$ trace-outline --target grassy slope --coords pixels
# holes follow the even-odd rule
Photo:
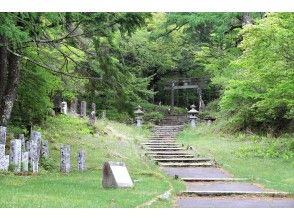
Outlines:
[[[88,126],[86,120],[70,117],[60,116],[55,118],[50,118],[46,125],[40,129],[44,138],[49,139],[50,147],[50,154],[53,158],[55,169],[49,172],[42,169],[38,176],[16,176],[12,174],[0,175],[0,207],[135,207],[146,202],[168,190],[172,187],[175,192],[183,189],[183,184],[174,180],[162,174],[157,167],[144,156],[143,151],[139,148],[139,144],[148,134],[148,129],[141,129],[105,120],[100,120],[96,123],[95,128]],[[101,171],[103,163],[108,160],[125,162],[132,178],[135,182],[135,187],[131,189],[103,189],[101,183],[102,179],[102,175]],[[69,175],[59,174],[59,148],[62,143],[66,143],[71,145],[71,154],[72,171]],[[76,170],[77,152],[81,147],[86,151],[88,171],[80,173]],[[152,205],[155,207],[172,207],[172,199],[168,202],[164,201],[160,201]]]
[[[204,125],[202,125],[195,129],[186,128],[178,137],[178,141],[182,143],[192,145],[199,154],[214,157],[218,164],[237,177],[246,177],[251,179],[251,180],[262,184],[268,188],[273,189],[291,192],[294,192],[294,174],[293,159],[286,160],[278,158],[263,158],[252,156],[241,157],[239,153],[241,148],[245,146],[252,146],[258,142],[262,145],[264,144],[264,140],[258,139],[254,141],[249,136],[241,138],[228,135],[224,136],[218,133],[214,133],[212,129]]]

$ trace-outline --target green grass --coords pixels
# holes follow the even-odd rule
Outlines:
[[[170,189],[173,189],[173,196],[177,192],[183,189],[183,184],[161,173],[156,165],[147,159],[139,145],[148,135],[149,131],[145,128],[139,128],[105,120],[98,120],[95,126],[89,126],[86,120],[71,117],[59,116],[60,117],[50,118],[46,125],[39,129],[45,139],[49,140],[50,146],[50,155],[53,162],[53,170],[47,171],[42,168],[38,175],[34,176],[16,176],[12,174],[0,174],[0,207],[136,207],[141,205]],[[135,182],[135,187],[126,189],[104,189],[101,184],[102,178],[102,166],[105,161],[121,161],[125,162],[132,178]],[[72,172],[67,175],[59,173],[59,166],[60,148],[61,144],[71,144],[71,155]],[[78,149],[84,149],[86,153],[86,160],[88,171],[81,173],[77,171],[77,155]],[[173,203],[173,197],[168,201],[159,201],[151,205],[153,207],[172,207]]]
[[[213,127],[208,127],[204,125],[201,125],[195,129],[187,128],[178,136],[178,142],[191,145],[198,154],[214,158],[218,164],[236,177],[241,177],[248,178],[255,182],[259,183],[270,189],[279,190],[289,192],[294,192],[294,165],[293,157],[287,159],[278,157],[273,158],[269,156],[263,156],[261,157],[259,152],[261,147],[265,149],[268,147],[269,143],[293,140],[290,136],[287,140],[282,138],[276,139],[251,135],[239,135],[241,136],[225,135],[220,133],[214,132]],[[256,149],[256,152],[251,150],[250,154],[244,154],[241,152],[247,152],[246,149]]]

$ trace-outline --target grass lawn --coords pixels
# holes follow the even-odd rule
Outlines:
[[[226,135],[214,132],[213,128],[201,124],[201,125],[194,129],[187,128],[178,135],[178,142],[191,145],[196,152],[197,153],[204,156],[208,156],[214,158],[218,164],[236,177],[245,177],[250,179],[255,182],[260,183],[267,188],[277,190],[288,192],[294,192],[294,163],[293,158],[286,159],[278,158],[261,157],[254,155],[254,152],[245,156],[241,153],[243,148],[253,147],[257,145],[262,146],[266,146],[270,138],[246,135],[240,136],[234,136]]]
[[[59,116],[54,118],[50,118],[46,124],[39,129],[45,139],[49,140],[51,160],[50,164],[52,168],[49,171],[42,168],[39,174],[35,176],[17,176],[11,173],[5,174],[0,174],[0,207],[135,207],[140,206],[157,196],[171,189],[173,195],[184,188],[183,184],[161,173],[156,165],[147,159],[139,145],[149,134],[148,129],[144,128],[139,129],[135,127],[113,122],[106,120],[98,120],[94,127],[88,125],[86,120],[71,117]],[[104,161],[122,161],[126,163],[132,178],[135,182],[135,187],[127,189],[106,189],[102,188],[102,168]],[[67,175],[59,173],[60,144],[71,144],[71,155],[72,172]],[[78,149],[84,149],[87,157],[86,161],[88,170],[83,173],[77,172],[77,153]],[[150,206],[152,207],[172,207],[174,196],[169,201],[158,201]]]

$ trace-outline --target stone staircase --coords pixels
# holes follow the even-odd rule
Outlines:
[[[166,115],[161,121],[159,124],[159,125],[164,126],[164,125],[175,126],[180,125],[178,126],[185,124],[189,122],[189,118],[188,118],[187,114],[182,114],[174,115],[176,114],[172,114],[170,115]]]
[[[164,172],[186,183],[186,191],[179,193],[178,196],[176,207],[261,207],[294,207],[294,196],[287,193],[268,190],[258,185],[249,182],[244,178],[235,178],[231,175],[217,166],[214,161],[210,158],[195,156],[195,151],[178,144],[175,142],[177,133],[181,131],[184,127],[179,121],[170,118],[164,121],[172,124],[167,125],[155,126],[152,135],[147,142],[142,144],[145,150],[145,154],[152,160],[161,167]]]

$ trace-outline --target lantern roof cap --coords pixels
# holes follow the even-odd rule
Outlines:
[[[191,108],[192,109],[188,111],[188,114],[195,114],[199,112],[195,109],[196,106],[194,104],[190,106]]]
[[[142,111],[142,107],[139,105],[138,104],[136,111],[135,109],[134,114],[139,115],[141,115],[145,113]]]

